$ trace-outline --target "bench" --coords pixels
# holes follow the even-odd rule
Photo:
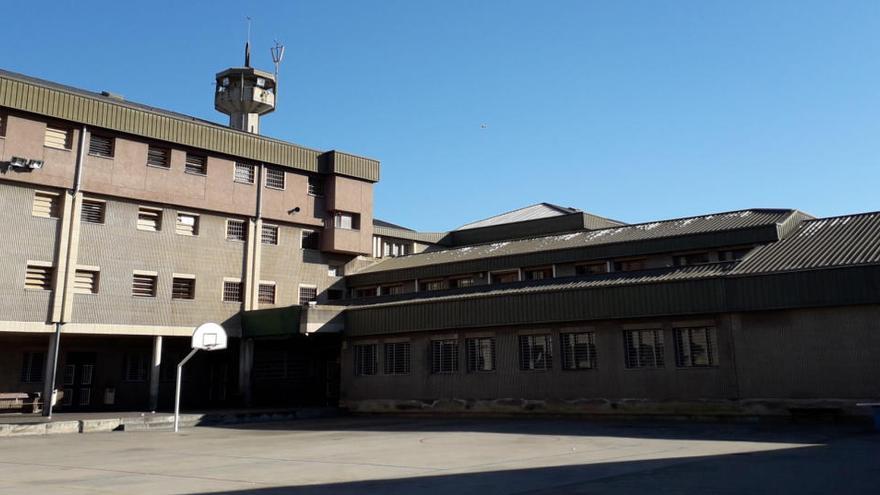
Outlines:
[[[857,406],[862,407],[870,407],[872,410],[874,422],[875,430],[880,431],[880,402],[874,402],[870,403],[857,403]]]
[[[11,392],[13,393],[0,393],[0,411],[17,411],[23,413],[37,413],[41,411],[42,402],[40,393]]]

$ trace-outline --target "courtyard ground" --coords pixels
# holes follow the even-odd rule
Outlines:
[[[169,432],[125,432],[0,438],[0,492],[4,494],[246,494],[382,494],[597,493],[815,494],[824,493],[880,493],[880,436],[863,427],[818,425],[609,422],[551,419],[416,419],[355,417],[226,427],[198,427],[176,434]]]

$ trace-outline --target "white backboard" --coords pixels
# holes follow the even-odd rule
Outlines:
[[[208,351],[226,349],[227,345],[227,335],[223,327],[215,323],[205,323],[196,328],[192,336],[192,348],[196,349],[200,349]]]

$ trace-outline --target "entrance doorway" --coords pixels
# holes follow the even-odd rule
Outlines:
[[[74,411],[89,409],[93,404],[96,357],[96,352],[72,352],[65,355],[65,363],[61,371],[61,387],[63,395],[58,403],[66,410]]]

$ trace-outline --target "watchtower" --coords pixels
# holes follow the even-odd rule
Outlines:
[[[229,115],[229,127],[251,133],[259,134],[259,117],[275,110],[277,78],[274,74],[250,67],[250,50],[248,42],[245,48],[245,62],[244,67],[230,68],[216,74],[215,109],[222,113]]]

